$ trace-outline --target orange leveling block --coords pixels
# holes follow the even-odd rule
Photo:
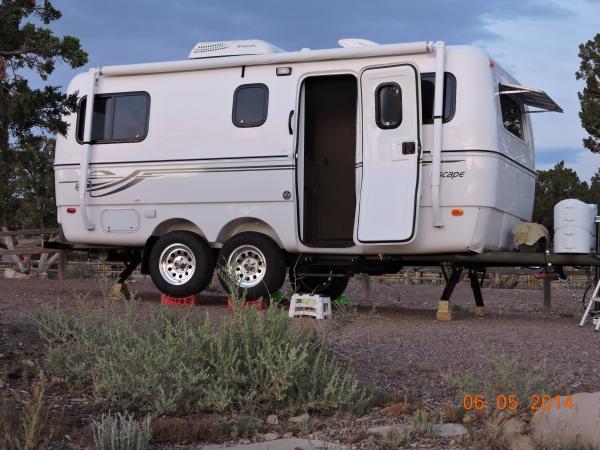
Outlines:
[[[259,300],[249,301],[245,301],[244,303],[244,307],[254,307],[261,311],[267,308],[266,302],[262,299]],[[232,299],[229,295],[227,298],[227,310],[232,312],[233,308],[233,301]]]
[[[163,294],[161,294],[160,300],[161,304],[169,305],[186,306],[195,306],[199,304],[198,298],[198,294],[194,294],[186,297],[179,298],[173,297]]]

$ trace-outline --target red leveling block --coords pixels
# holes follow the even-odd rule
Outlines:
[[[161,294],[160,300],[161,304],[169,305],[186,306],[196,306],[199,302],[198,298],[198,294],[194,294],[186,297],[179,298],[173,297],[163,294]]]
[[[256,309],[260,311],[265,310],[267,306],[265,301],[261,299],[262,300],[246,301],[245,301],[243,306],[246,307],[253,307],[258,308]],[[229,295],[227,298],[227,310],[232,312],[233,308],[233,301],[232,299]]]

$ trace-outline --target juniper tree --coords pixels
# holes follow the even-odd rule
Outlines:
[[[16,189],[20,152],[36,151],[36,140],[40,135],[65,134],[68,126],[62,119],[63,115],[74,111],[76,104],[76,95],[65,95],[59,86],[46,86],[40,89],[33,89],[24,74],[30,71],[37,74],[44,81],[53,71],[57,62],[65,63],[74,69],[87,63],[87,53],[82,50],[78,39],[71,36],[58,37],[46,26],[62,17],[61,13],[53,7],[49,0],[0,0],[0,226],[14,225],[18,199],[15,193]]]
[[[595,153],[600,153],[600,32],[594,38],[579,46],[580,68],[576,73],[577,79],[584,80],[585,84],[583,91],[578,93],[581,106],[581,111],[579,114],[582,124],[589,136],[583,140],[584,146]]]
[[[540,223],[547,227],[553,235],[553,209],[555,204],[564,199],[573,198],[584,200],[589,197],[589,187],[585,181],[581,181],[575,171],[566,167],[563,160],[551,169],[545,170],[539,170],[536,185],[535,199],[533,217],[533,222]]]

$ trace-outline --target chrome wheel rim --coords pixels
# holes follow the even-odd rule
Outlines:
[[[192,277],[196,268],[196,262],[195,255],[189,247],[181,243],[173,243],[164,249],[160,255],[159,264],[160,272],[164,280],[173,285],[182,285],[188,282]]]
[[[243,245],[235,249],[230,255],[227,264],[234,281],[240,288],[250,288],[255,286],[263,281],[267,268],[266,260],[263,253],[256,247],[252,245]]]

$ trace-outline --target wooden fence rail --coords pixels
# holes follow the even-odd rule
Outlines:
[[[47,249],[40,246],[32,246],[30,241],[26,247],[18,247],[18,240],[15,244],[15,238],[20,237],[39,236],[40,245],[46,236],[56,236],[58,239],[63,237],[60,229],[54,228],[27,229],[10,231],[4,227],[0,234],[0,238],[3,239],[6,249],[0,248],[0,259],[4,256],[11,256],[11,259],[18,269],[18,272],[23,273],[30,272],[38,275],[47,274],[48,269],[54,264],[58,264],[58,279],[64,280],[65,274],[66,258],[63,250],[59,250]],[[31,262],[25,260],[24,256],[30,257],[30,255],[41,255],[36,266],[32,267]]]
[[[14,230],[10,231],[5,229],[2,231],[0,231],[0,237],[12,237],[21,236],[44,235],[58,235],[60,232],[59,228],[42,228],[38,229],[32,229]]]

